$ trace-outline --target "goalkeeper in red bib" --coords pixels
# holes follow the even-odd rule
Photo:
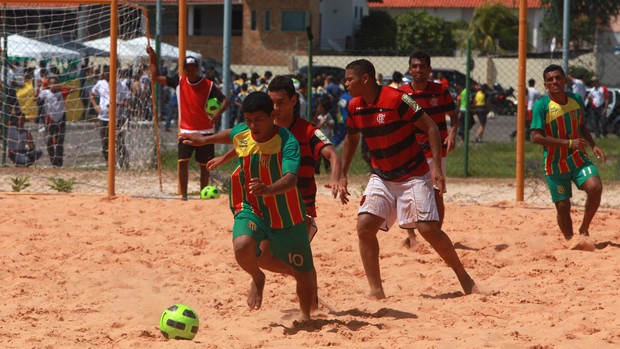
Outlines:
[[[195,151],[195,159],[200,167],[200,190],[209,184],[209,172],[206,166],[207,162],[214,157],[214,145],[195,146],[183,143],[184,135],[195,133],[206,135],[214,134],[214,126],[220,120],[222,113],[228,109],[230,102],[215,84],[215,83],[200,74],[200,67],[196,58],[189,56],[185,59],[184,76],[170,77],[160,75],[156,55],[153,49],[150,45],[147,49],[149,56],[149,70],[152,79],[159,83],[176,89],[179,109],[178,121],[179,125],[178,160],[178,171],[180,192],[183,200],[188,200],[188,168],[190,160]],[[208,100],[216,97],[222,106],[211,116],[206,110]]]

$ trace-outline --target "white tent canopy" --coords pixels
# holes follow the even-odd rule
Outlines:
[[[170,58],[175,59],[179,57],[179,50],[176,46],[162,42],[160,44],[160,56],[163,58]],[[147,44],[147,38],[145,36],[125,41],[131,44],[146,48]],[[187,50],[186,52],[186,56],[192,56],[198,59],[202,58],[201,54],[193,51]],[[150,45],[155,49],[155,40],[150,39]]]
[[[117,39],[117,55],[122,58],[130,59],[134,58],[145,57],[146,55],[145,47],[139,47],[138,45],[132,44],[120,39]],[[110,37],[105,37],[103,38],[97,39],[84,42],[82,44],[86,46],[101,50],[106,52],[110,52]]]
[[[80,59],[80,53],[78,52],[66,49],[22,36],[17,34],[12,34],[7,37],[8,41],[8,56],[11,57],[28,58],[37,60],[53,58],[60,59]]]
[[[143,58],[147,56],[146,50],[147,44],[147,39],[145,36],[125,41],[120,39],[117,40],[117,53],[119,57],[127,59]],[[106,52],[110,52],[110,37],[105,37],[99,39],[83,42],[83,45],[101,50]],[[164,43],[161,43],[161,58],[169,58],[176,59],[179,55],[179,50],[176,46]],[[188,50],[186,54],[201,59],[201,54],[199,53]],[[155,48],[155,41],[151,38],[151,46]]]

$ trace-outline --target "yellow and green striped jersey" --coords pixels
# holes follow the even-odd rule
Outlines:
[[[277,127],[277,131],[271,139],[262,143],[256,142],[253,138],[249,128],[245,123],[240,123],[231,130],[231,136],[235,150],[238,156],[238,166],[231,175],[230,206],[234,215],[242,211],[251,212],[260,217],[267,226],[278,229],[292,226],[304,221],[306,213],[304,204],[297,186],[286,193],[270,196],[257,196],[250,193],[248,186],[251,178],[258,178],[267,185],[274,183],[287,173],[297,174],[300,164],[300,150],[299,143],[291,133],[285,128]]]
[[[538,129],[543,131],[547,136],[562,139],[570,139],[583,138],[582,131],[585,121],[585,108],[582,100],[580,96],[573,93],[567,93],[568,100],[566,104],[562,105],[553,100],[547,95],[538,100],[533,107],[531,129]],[[564,146],[543,146],[543,164],[547,175],[567,173],[577,169],[585,163],[589,161],[587,154],[579,149],[574,150]]]

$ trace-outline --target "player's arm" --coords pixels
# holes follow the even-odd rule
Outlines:
[[[149,70],[150,76],[153,81],[157,82],[162,85],[167,86],[167,76],[161,76],[158,67],[156,54],[153,48],[149,45],[146,49],[149,56]]]
[[[280,194],[285,193],[295,188],[297,181],[297,175],[291,172],[285,174],[279,179],[270,185],[266,185],[258,178],[251,178],[249,185],[250,193],[254,195],[268,196]]]
[[[445,141],[445,143],[447,146],[447,152],[450,152],[455,149],[456,143],[456,137],[458,129],[459,123],[459,118],[456,108],[447,114],[450,120],[450,127],[449,131],[448,136]]]
[[[209,98],[214,97],[218,98],[218,100],[222,103],[220,108],[210,117],[212,123],[215,124],[221,119],[221,115],[229,108],[231,103],[229,98],[226,98],[226,97],[217,86],[216,87],[214,82],[213,84],[214,84],[212,93],[209,97]]]
[[[217,157],[214,158],[208,161],[206,166],[209,171],[211,171],[219,167],[233,159],[237,157],[237,156],[236,152],[234,148],[230,148],[224,155]]]
[[[93,92],[94,88],[89,94],[89,98],[91,103],[97,114],[99,114],[101,113],[101,109],[99,105],[97,104],[96,99],[96,94]]]
[[[339,183],[341,175],[342,163],[337,154],[333,145],[330,144],[323,147],[320,152],[322,156],[326,158],[329,162],[331,167],[331,174],[330,181],[324,187],[331,188],[333,197],[336,198],[340,191],[340,185]]]
[[[581,132],[583,136],[583,139],[585,139],[591,147],[593,152],[597,157],[598,158],[602,160],[602,163],[606,163],[606,156],[602,149],[599,148],[596,144],[588,128],[584,123],[581,127]],[[575,141],[574,139],[573,142]]]
[[[348,188],[348,180],[347,176],[349,168],[351,164],[356,150],[360,140],[360,134],[358,130],[353,131],[349,129],[342,143],[343,144],[342,163],[342,169],[339,182],[340,186],[340,194],[341,202],[346,203],[349,201],[348,196],[349,195]]]
[[[185,133],[179,134],[179,139],[183,140],[184,144],[195,146],[200,146],[210,144],[232,144],[232,140],[230,136],[231,129],[227,129],[213,135],[209,135],[205,136],[198,133]]]
[[[433,167],[432,171],[434,184],[438,187],[440,193],[442,193],[445,186],[445,178],[441,168],[441,138],[439,130],[435,122],[425,113],[415,121],[414,125],[428,134],[429,143],[433,157]]]

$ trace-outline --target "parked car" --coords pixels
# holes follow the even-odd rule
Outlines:
[[[340,81],[345,75],[345,69],[340,67],[332,66],[316,65],[312,65],[312,76],[315,77],[319,75],[331,75],[335,77]],[[298,70],[300,74],[307,76],[308,74],[308,66],[303,66]]]

